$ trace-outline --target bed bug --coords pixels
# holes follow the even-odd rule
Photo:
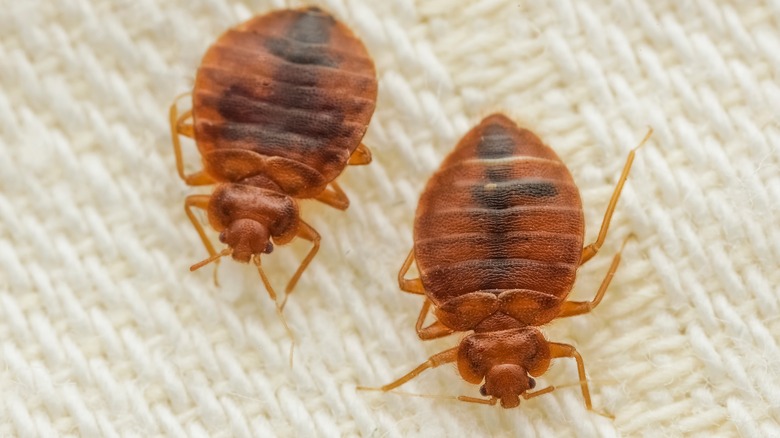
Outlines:
[[[512,408],[519,405],[521,397],[527,399],[554,391],[554,386],[532,392],[536,384],[534,378],[546,372],[553,358],[572,358],[576,361],[583,398],[588,409],[592,406],[582,358],[573,345],[547,341],[538,327],[556,319],[588,313],[599,304],[620,262],[620,251],[615,255],[609,270],[594,298],[585,302],[567,301],[578,268],[593,257],[603,244],[614,209],[634,158],[635,151],[647,141],[653,130],[630,152],[610,201],[596,241],[584,247],[584,218],[579,191],[568,169],[558,156],[533,133],[520,127],[502,114],[493,114],[469,131],[429,181],[419,201],[414,224],[414,245],[397,276],[402,291],[426,296],[416,324],[417,335],[423,340],[438,338],[458,332],[472,331],[457,346],[434,355],[406,375],[378,389],[389,391],[409,381],[427,369],[456,361],[460,376],[469,383],[481,384],[480,394],[489,399],[461,396],[458,400]],[[415,259],[420,276],[414,280],[405,277]],[[437,320],[424,328],[424,323],[432,305]]]
[[[176,100],[170,109],[170,124],[178,174],[189,186],[216,185],[211,195],[189,195],[185,201],[185,210],[209,254],[208,258],[192,266],[193,270],[227,255],[240,262],[254,262],[271,297],[276,301],[276,296],[261,268],[260,256],[297,237],[312,242],[312,247],[289,281],[285,290],[285,300],[319,249],[320,234],[300,218],[297,199],[312,198],[341,210],[348,208],[349,200],[335,180],[347,164],[362,165],[371,162],[370,150],[361,142],[375,108],[377,85],[374,64],[363,44],[347,26],[319,8],[309,8],[279,10],[253,18],[227,31],[207,50],[197,71],[192,97],[192,108],[179,116]],[[185,175],[179,135],[194,139],[202,159],[203,170]],[[219,240],[228,247],[217,253],[193,212],[194,208],[206,210],[210,225],[219,233]]]

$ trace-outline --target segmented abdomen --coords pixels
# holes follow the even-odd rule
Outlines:
[[[470,292],[521,289],[537,291],[562,299],[567,295],[574,281],[583,242],[584,222],[579,192],[568,170],[554,152],[529,131],[521,128],[503,115],[492,115],[485,119],[465,136],[429,182],[420,200],[415,221],[415,255],[424,285],[429,297],[437,304]]]
[[[231,149],[246,149],[267,157],[283,157],[305,165],[320,173],[325,181],[333,180],[343,169],[350,155],[360,143],[375,107],[377,88],[374,66],[364,46],[347,27],[316,7],[297,10],[281,10],[255,18],[225,33],[208,50],[198,71],[193,94],[193,112],[195,124],[195,137],[202,155],[208,161],[210,152]],[[257,173],[257,168],[244,170],[241,178]],[[220,163],[215,159],[208,166],[218,167]]]

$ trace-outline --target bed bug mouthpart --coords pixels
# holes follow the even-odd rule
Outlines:
[[[209,254],[208,258],[191,266],[192,271],[226,256],[243,263],[253,261],[269,294],[276,301],[276,294],[262,271],[261,257],[297,237],[312,242],[312,247],[288,282],[282,304],[277,304],[280,314],[288,295],[319,249],[320,237],[317,231],[300,218],[298,200],[311,198],[341,210],[348,208],[349,200],[335,180],[348,164],[361,165],[371,162],[371,152],[361,142],[373,113],[377,95],[377,83],[374,64],[365,47],[349,28],[318,7],[279,10],[255,17],[225,32],[207,50],[198,69],[192,93],[192,109],[179,114],[176,100],[170,109],[170,124],[178,174],[190,186],[216,185],[211,195],[189,195],[185,201],[185,210]],[[202,159],[203,170],[185,175],[179,136],[193,138]],[[225,250],[217,251],[193,211],[197,208],[206,211],[209,223],[217,232]]]
[[[567,300],[578,268],[593,257],[604,242],[612,215],[631,167],[636,150],[647,142],[652,133],[652,128],[638,146],[630,152],[611,198],[596,241],[584,247],[584,218],[579,191],[568,169],[555,153],[532,132],[519,126],[501,113],[489,116],[467,133],[429,181],[420,198],[414,222],[414,245],[398,275],[401,291],[426,296],[416,324],[417,335],[423,340],[439,338],[458,332],[469,332],[457,346],[434,355],[404,376],[379,388],[360,388],[388,391],[401,386],[427,369],[456,362],[460,376],[469,383],[481,385],[479,391],[484,398],[461,396],[457,400],[513,408],[521,401],[552,392],[556,387],[536,388],[535,378],[545,373],[554,358],[573,358],[577,363],[579,382],[586,407],[593,409],[582,357],[573,345],[547,341],[539,327],[555,319],[588,313],[599,304],[618,266],[622,249],[615,255],[608,272],[593,299],[581,302]],[[420,278],[407,279],[406,274],[416,260]],[[433,306],[436,321],[424,327],[425,319]]]

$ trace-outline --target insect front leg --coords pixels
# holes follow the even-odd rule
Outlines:
[[[593,410],[583,359],[574,346],[568,344],[549,342],[548,345],[550,349],[551,358],[574,358],[577,364],[579,382],[584,400],[587,409],[605,417],[614,419],[614,416],[609,414]],[[537,392],[540,394],[546,390],[544,390]],[[555,388],[551,387],[550,392]]]
[[[596,241],[588,245],[583,249],[580,261],[580,265],[584,264],[596,254],[602,245],[606,237],[612,216],[635,157],[635,152],[645,144],[653,133],[652,127],[648,132],[638,146],[632,149],[629,153],[617,184],[614,190],[605,213],[599,233]]]
[[[585,404],[588,410],[592,410],[592,404],[583,361],[581,356],[578,352],[575,347],[567,344],[550,342],[548,343],[550,350],[551,358],[574,358],[577,364],[580,385]]]
[[[285,291],[285,296],[281,307],[284,308],[288,297],[294,288],[303,272],[308,266],[318,251],[320,246],[320,235],[316,230],[306,223],[300,220],[297,236],[298,237],[311,241],[313,245],[311,249],[287,284]]]
[[[436,354],[432,356],[425,362],[421,364],[407,374],[392,382],[378,388],[365,387],[359,386],[358,389],[365,390],[380,390],[386,392],[396,388],[411,380],[427,369],[434,368],[447,363],[451,363],[456,361],[458,348],[456,347]]]
[[[169,120],[173,146],[175,155],[177,172],[181,178],[186,184],[194,186],[214,184],[215,182],[209,175],[202,171],[187,175],[184,172],[184,165],[179,134],[189,138],[194,138],[194,131],[192,123],[187,121],[192,118],[192,110],[188,110],[179,116],[178,109],[178,102],[181,98],[192,94],[188,92],[180,95],[173,102],[169,110]]]
[[[207,210],[210,198],[210,195],[191,195],[185,198],[185,212],[199,235],[205,248],[207,249],[209,256],[213,257],[217,254],[204,229],[201,223],[192,211],[192,207],[198,208],[203,210]]]
[[[209,258],[214,260],[215,265],[213,279],[215,285],[219,285],[218,278],[218,269],[220,257],[228,254],[224,251],[218,255],[209,239],[201,223],[192,210],[192,206],[203,210],[207,210],[210,198],[210,195],[189,195],[185,200],[185,211],[192,224],[198,233],[204,246],[209,254]],[[190,270],[196,269],[201,266],[193,265]]]

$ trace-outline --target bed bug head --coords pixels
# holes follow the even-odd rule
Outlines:
[[[229,252],[236,261],[247,263],[263,254],[271,253],[274,247],[273,243],[284,244],[294,237],[298,226],[299,216],[297,205],[292,198],[269,187],[267,180],[253,177],[245,180],[240,184],[229,183],[219,185],[211,196],[208,206],[209,223],[216,229],[220,231],[219,240],[228,247]]]
[[[219,238],[221,242],[227,244],[227,248],[191,266],[189,270],[194,271],[212,262],[218,261],[222,257],[230,255],[236,260],[242,262],[247,263],[251,261],[253,257],[258,261],[260,254],[267,254],[273,252],[273,244],[270,239],[270,234],[266,226],[256,221],[249,219],[239,219],[231,224],[220,233]]]
[[[232,223],[220,233],[219,240],[230,248],[233,259],[241,262],[248,263],[253,257],[262,254],[267,254],[273,252],[273,244],[270,239],[270,234],[268,228],[263,224],[251,219],[238,219]]]
[[[549,392],[553,388],[531,392],[536,386],[536,382],[530,375],[539,376],[549,367],[550,355],[548,344],[537,327],[523,327],[480,333],[473,333],[462,339],[458,352],[458,370],[464,380],[473,384],[484,383],[480,389],[481,394],[501,403],[503,408],[512,408],[520,405],[520,398],[527,399]]]
[[[500,400],[501,406],[505,408],[510,408],[517,407],[520,403],[519,398],[525,395],[528,390],[532,390],[536,385],[535,380],[527,374],[527,372],[522,366],[513,364],[500,364],[492,367],[485,376],[485,384],[480,387],[480,393],[484,396],[490,396]]]

